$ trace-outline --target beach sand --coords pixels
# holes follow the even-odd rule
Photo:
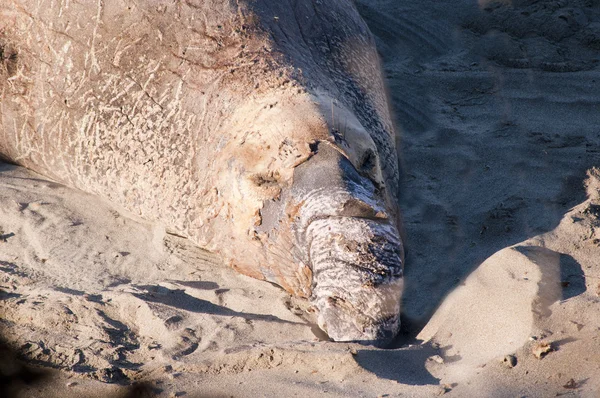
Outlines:
[[[17,166],[0,164],[0,334],[34,371],[48,374],[38,383],[2,383],[0,393],[25,397],[93,397],[124,396],[137,384],[132,396],[197,397],[235,396],[428,397],[439,395],[462,397],[530,397],[567,396],[596,397],[600,395],[600,170],[600,99],[600,0],[525,1],[425,0],[418,1],[360,0],[356,5],[377,38],[399,133],[399,156],[403,174],[400,205],[404,218],[407,250],[402,332],[391,350],[329,341],[314,325],[309,305],[275,286],[237,274],[211,254],[100,199],[53,182]],[[22,374],[5,352],[1,374]]]

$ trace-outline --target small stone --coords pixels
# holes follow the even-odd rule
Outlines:
[[[438,395],[440,396],[445,394],[451,391],[452,389],[451,385],[445,384],[441,386],[440,387],[437,394]]]
[[[571,321],[571,324],[578,330],[576,331],[581,331],[582,328],[583,330],[584,325],[574,321]]]
[[[517,364],[517,360],[516,356],[512,355],[506,355],[503,360],[503,363],[506,367],[511,368],[515,367]]]
[[[575,389],[578,387],[576,382],[572,377],[571,380],[570,378],[564,386],[563,384],[563,388],[568,389]]]
[[[429,359],[439,364],[443,364],[444,363],[444,359],[440,356],[439,355],[435,355],[429,358]]]
[[[66,383],[66,386],[69,387],[73,387],[77,385],[79,383],[75,382],[70,382]]]
[[[552,345],[544,341],[540,341],[540,342],[535,344],[532,349],[532,353],[536,358],[541,359],[547,355],[548,353],[552,351]]]

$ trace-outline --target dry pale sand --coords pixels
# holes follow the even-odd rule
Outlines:
[[[600,395],[600,171],[600,109],[600,0],[525,1],[425,0],[416,1],[370,0],[357,5],[378,39],[401,136],[400,156],[404,173],[401,207],[405,216],[408,251],[402,332],[394,349],[383,350],[351,344],[327,342],[315,328],[305,302],[295,300],[275,286],[236,274],[208,253],[93,196],[58,185],[21,168],[3,164],[0,169],[0,326],[3,337],[38,369],[50,369],[51,377],[31,386],[15,383],[4,393],[27,397],[103,397],[127,393],[128,384],[145,381],[147,396],[383,396],[530,397],[567,396],[596,397]],[[2,374],[19,370],[4,356]]]

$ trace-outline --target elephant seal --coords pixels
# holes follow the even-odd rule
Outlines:
[[[383,344],[398,333],[403,266],[403,257],[397,196],[399,177],[394,130],[373,37],[350,0],[180,0],[128,0],[73,2],[66,0],[4,0],[0,6],[1,102],[0,152],[4,158],[60,182],[102,196],[151,221],[162,223],[169,229],[222,256],[238,272],[276,283],[294,295],[309,298],[318,310],[318,324],[334,340]]]

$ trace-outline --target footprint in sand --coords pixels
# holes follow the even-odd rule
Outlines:
[[[179,337],[180,339],[179,343],[175,346],[171,355],[172,359],[178,360],[182,357],[189,355],[193,353],[198,349],[201,338],[197,335],[197,331],[190,328],[185,328]]]

